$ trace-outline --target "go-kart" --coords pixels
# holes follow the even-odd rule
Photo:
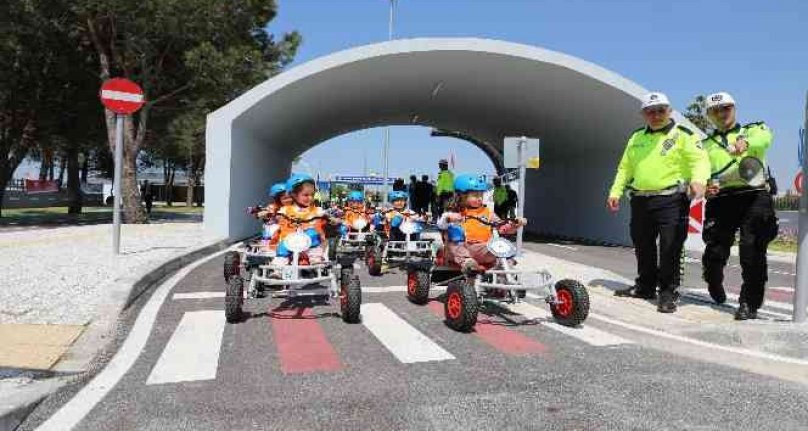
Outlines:
[[[488,220],[470,216],[465,216],[491,228],[492,236],[487,245],[487,250],[496,257],[496,263],[491,267],[464,274],[460,267],[447,261],[446,247],[442,243],[434,266],[429,277],[421,273],[408,274],[407,295],[414,302],[421,303],[427,301],[431,282],[436,275],[440,274],[440,280],[435,286],[447,285],[444,307],[445,318],[448,326],[458,331],[468,332],[476,325],[478,314],[481,304],[487,301],[503,303],[518,303],[529,292],[538,292],[549,305],[554,319],[559,323],[566,326],[577,326],[587,318],[589,310],[589,295],[584,285],[574,280],[562,280],[555,282],[551,273],[545,269],[537,270],[525,270],[515,269],[512,265],[512,260],[516,257],[517,251],[513,243],[500,235],[497,228],[509,222],[505,221],[494,223]]]
[[[405,235],[403,239],[377,235],[374,244],[368,250],[366,261],[370,276],[380,276],[384,270],[393,267],[405,267],[408,273],[423,273],[428,274],[433,263],[438,250],[434,245],[434,239],[428,236],[414,239],[414,235],[419,234],[423,235],[425,221],[420,220],[421,216],[413,211],[405,211],[401,213],[404,219],[398,229]]]
[[[365,256],[369,247],[373,245],[374,235],[372,231],[369,227],[371,223],[364,217],[358,217],[347,228],[347,232],[339,233],[335,238],[329,238],[329,250],[331,253],[331,259],[341,263],[349,261],[352,266],[356,258]]]
[[[325,297],[327,302],[339,298],[341,317],[347,323],[356,323],[360,322],[361,288],[359,278],[353,274],[352,268],[343,268],[339,263],[330,261],[326,252],[323,263],[310,263],[307,252],[312,246],[312,238],[303,231],[302,225],[318,219],[329,219],[328,215],[302,220],[280,214],[276,216],[285,218],[297,227],[297,231],[287,236],[284,240],[286,247],[292,254],[289,264],[283,265],[265,263],[258,265],[251,273],[246,298],[257,298],[260,292],[268,291],[272,297],[291,299],[303,297]],[[227,285],[225,300],[225,312],[226,320],[231,323],[238,322],[241,318],[245,295],[245,281],[240,275],[232,275]],[[323,288],[322,283],[328,285]]]

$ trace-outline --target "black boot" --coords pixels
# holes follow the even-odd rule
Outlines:
[[[677,309],[677,305],[676,303],[678,296],[675,291],[670,291],[666,290],[664,291],[660,291],[659,298],[658,306],[657,310],[661,313],[674,313]]]
[[[727,297],[723,285],[708,285],[708,290],[711,297],[715,302],[715,303],[719,305],[725,303]]]
[[[635,286],[628,288],[614,291],[614,295],[620,297],[627,297],[652,300],[656,298],[656,294],[655,290],[651,289],[646,289]]]
[[[750,320],[757,319],[757,310],[753,310],[745,303],[741,303],[739,307],[734,316],[735,320]]]

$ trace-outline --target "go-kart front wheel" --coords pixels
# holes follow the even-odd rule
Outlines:
[[[369,275],[374,276],[382,276],[382,253],[378,249],[374,248],[367,254],[366,263],[368,267],[368,271]]]
[[[445,317],[447,326],[455,330],[462,332],[469,332],[476,324],[478,313],[478,301],[477,294],[472,284],[464,279],[450,282],[447,288],[444,306]]]
[[[360,316],[361,304],[361,288],[360,281],[358,276],[346,276],[341,278],[340,295],[340,310],[343,321],[347,323],[359,323],[361,318]]]
[[[240,276],[236,275],[231,277],[226,287],[225,306],[225,311],[226,321],[229,323],[233,323],[237,322],[241,319],[243,302],[244,286],[244,281]]]
[[[223,273],[225,282],[229,282],[232,276],[240,275],[240,256],[238,252],[234,251],[228,251],[224,256],[224,260]]]
[[[557,322],[565,326],[578,326],[587,318],[590,305],[588,292],[583,284],[573,280],[566,279],[557,282],[555,286],[557,297],[557,303],[550,303],[552,314]]]
[[[431,275],[429,271],[419,269],[407,271],[407,296],[410,301],[415,304],[422,305],[427,303],[429,299],[429,295],[431,280]]]

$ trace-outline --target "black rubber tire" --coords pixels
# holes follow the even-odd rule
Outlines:
[[[431,275],[429,271],[418,269],[408,271],[407,278],[407,296],[410,301],[415,304],[422,305],[426,304],[429,300],[429,296],[431,284]]]
[[[242,310],[244,299],[243,295],[244,291],[244,280],[239,276],[232,276],[227,284],[225,300],[225,311],[226,321],[229,323],[234,323],[239,322],[242,316]]]
[[[368,271],[369,275],[377,277],[382,275],[382,255],[381,251],[375,248],[371,252],[371,254],[366,262],[368,266]]]
[[[446,291],[446,299],[444,303],[445,322],[450,328],[460,332],[470,332],[476,324],[479,310],[477,294],[472,285],[465,279],[450,282]]]
[[[225,282],[229,282],[232,276],[240,275],[240,256],[238,252],[234,251],[228,251],[224,256],[223,274],[224,276]]]
[[[551,303],[551,311],[556,321],[561,325],[574,327],[580,325],[588,316],[590,306],[590,302],[588,292],[585,286],[579,282],[574,280],[565,279],[556,283],[555,288],[560,300],[563,298],[567,300],[566,306],[558,306]]]
[[[516,290],[517,297],[521,299],[522,299],[526,298],[527,294],[527,291],[523,289],[519,289],[521,290]]]
[[[340,303],[340,310],[342,318],[345,323],[353,324],[361,322],[361,311],[362,295],[360,281],[358,276],[346,276],[341,280]]]

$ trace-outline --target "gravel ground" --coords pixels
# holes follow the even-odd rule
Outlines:
[[[97,306],[104,301],[105,286],[122,276],[143,273],[169,259],[204,245],[214,239],[205,235],[201,223],[166,223],[168,224],[126,225],[122,226],[121,255],[115,257],[111,251],[111,225],[77,226],[48,230],[20,231],[0,233],[0,267],[5,270],[0,280],[0,323],[53,324],[67,324],[84,325],[93,319]]]

